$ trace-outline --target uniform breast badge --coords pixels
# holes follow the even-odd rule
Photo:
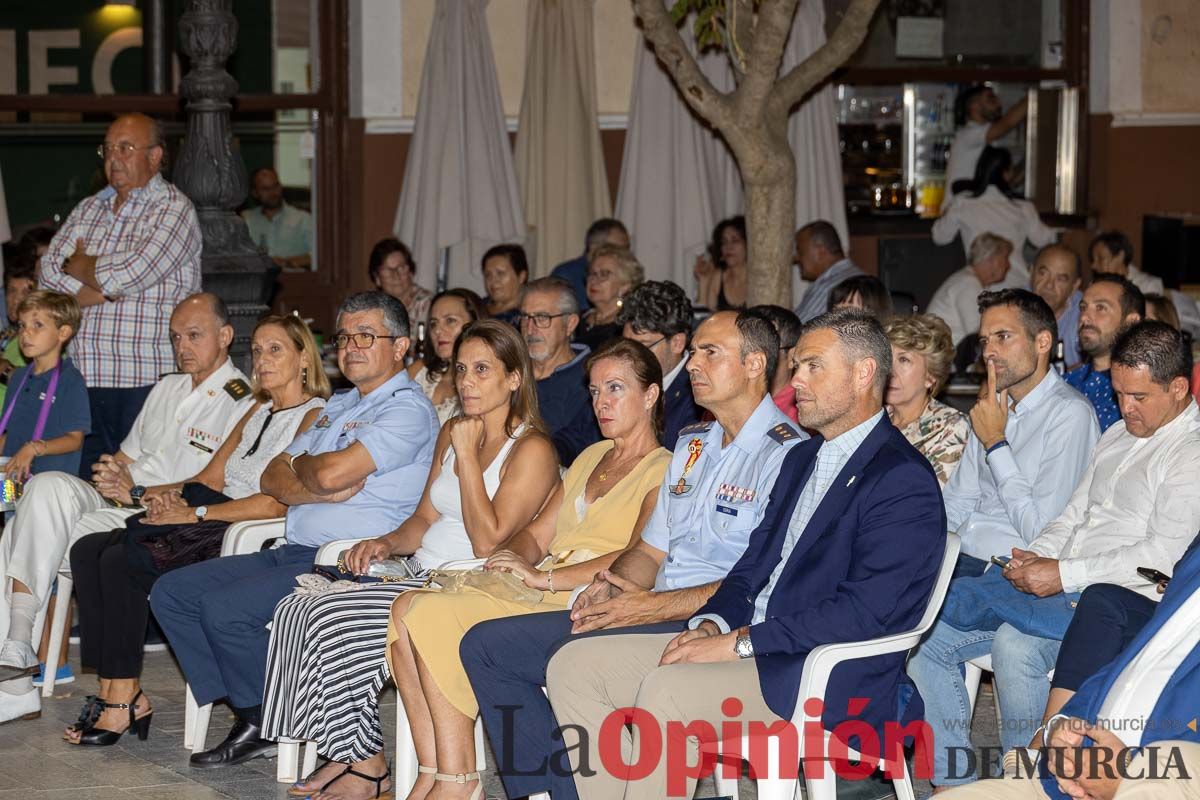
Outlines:
[[[672,486],[670,490],[672,494],[679,496],[683,495],[690,491],[693,487],[687,483],[686,479],[692,469],[699,458],[702,452],[704,444],[703,440],[699,438],[693,438],[688,445],[688,451],[689,455],[686,461],[682,472],[676,484]]]

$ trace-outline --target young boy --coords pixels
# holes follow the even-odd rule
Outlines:
[[[87,392],[82,375],[71,361],[62,357],[63,349],[78,330],[82,313],[74,297],[51,291],[33,291],[18,306],[20,348],[28,365],[19,368],[11,375],[0,421],[0,455],[10,458],[4,469],[8,478],[21,483],[37,472],[60,471],[77,474],[83,438],[90,430],[90,414]]]
[[[27,364],[20,351],[18,309],[22,301],[37,288],[33,264],[18,260],[5,270],[4,283],[6,312],[9,325],[0,335],[0,407],[3,406],[8,380],[16,369]]]

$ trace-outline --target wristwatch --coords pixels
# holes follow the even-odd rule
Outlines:
[[[196,518],[200,521],[204,521],[209,509],[206,505],[202,505],[195,508],[195,514]]]
[[[138,506],[142,506],[142,499],[146,491],[146,487],[142,485],[136,485],[131,488],[130,493],[131,501],[132,499],[134,505]]]
[[[734,649],[739,658],[752,658],[754,655],[754,650],[750,635],[749,634],[748,627],[744,627],[739,630],[739,634],[736,639]]]

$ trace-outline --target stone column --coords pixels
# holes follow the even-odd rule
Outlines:
[[[239,87],[224,66],[236,47],[237,21],[232,11],[232,0],[189,0],[179,23],[179,48],[190,58],[191,68],[181,81],[180,91],[186,102],[187,132],[174,172],[174,183],[194,202],[203,236],[202,268],[204,289],[220,296],[228,304],[235,333],[231,356],[249,374],[250,334],[257,319],[268,311],[268,303],[278,268],[252,241],[244,221],[234,211],[246,197],[248,189],[246,169],[232,138],[230,123],[231,99]]]

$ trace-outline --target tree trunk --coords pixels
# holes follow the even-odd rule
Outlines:
[[[786,117],[781,121],[771,121],[747,135],[749,148],[756,152],[736,155],[744,185],[748,243],[748,305],[771,304],[791,308],[791,280],[795,219],[796,163],[786,137]]]

